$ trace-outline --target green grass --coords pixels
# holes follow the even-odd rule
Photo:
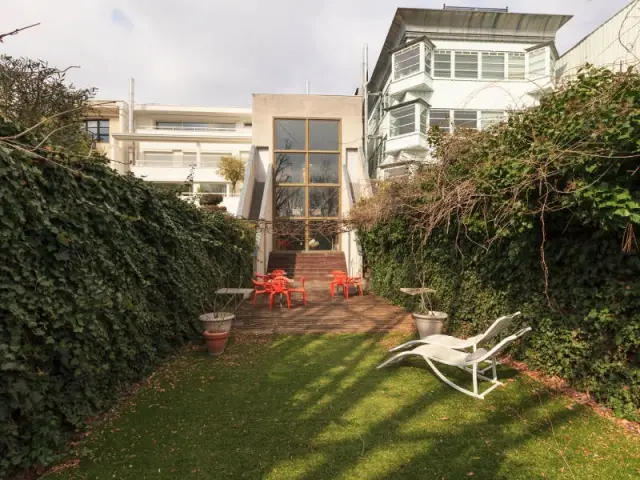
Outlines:
[[[626,479],[640,476],[640,441],[613,423],[562,396],[553,395],[538,384],[507,369],[499,369],[507,385],[494,391],[483,401],[460,394],[436,379],[422,362],[411,361],[402,366],[377,371],[374,367],[386,357],[386,349],[400,338],[355,335],[285,336],[269,341],[238,338],[221,358],[210,357],[203,351],[186,351],[165,365],[134,396],[128,398],[78,446],[80,466],[50,477],[76,479],[148,478],[161,479],[453,479]],[[466,380],[464,372],[451,372],[456,379]]]

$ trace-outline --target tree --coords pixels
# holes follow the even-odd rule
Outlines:
[[[220,164],[218,168],[218,174],[225,178],[225,179],[231,183],[231,190],[234,194],[237,183],[244,180],[244,176],[245,164],[243,160],[234,156],[225,156],[220,159]]]
[[[95,88],[78,89],[72,84],[67,82],[66,75],[71,67],[61,70],[50,66],[44,61],[1,55],[0,60],[0,115],[17,124],[25,130],[34,126],[33,133],[43,138],[47,138],[50,144],[79,154],[88,152],[91,142],[85,130],[83,121],[89,111],[89,100],[94,96]]]

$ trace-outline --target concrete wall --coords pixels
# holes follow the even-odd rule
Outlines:
[[[586,63],[590,63],[600,67],[608,67],[616,71],[625,70],[630,65],[638,64],[640,60],[640,14],[640,3],[634,0],[614,16],[605,22],[582,41],[562,55],[556,65],[557,73],[559,77],[568,79],[575,75],[580,68]]]

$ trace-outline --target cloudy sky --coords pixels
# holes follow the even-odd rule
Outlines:
[[[310,81],[312,93],[352,94],[360,80],[361,51],[364,44],[369,43],[370,63],[374,63],[397,7],[443,8],[441,0],[332,0],[0,0],[0,34],[36,22],[42,22],[40,26],[5,39],[0,45],[0,53],[43,59],[58,67],[79,65],[70,78],[79,86],[93,86],[99,89],[98,97],[104,99],[125,99],[128,94],[128,77],[136,77],[136,102],[214,106],[250,106],[252,92],[285,93],[303,93],[306,81]],[[562,53],[626,4],[630,0],[453,0],[448,4],[462,6],[507,7],[513,12],[571,14],[575,16],[558,34],[558,48]]]

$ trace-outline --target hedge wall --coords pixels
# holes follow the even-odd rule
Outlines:
[[[441,163],[418,173],[413,180],[387,185],[372,199],[357,206],[353,214],[370,272],[372,290],[412,309],[416,302],[397,291],[402,287],[431,286],[437,290],[441,309],[450,315],[446,328],[455,335],[469,335],[485,329],[497,316],[522,310],[521,322],[534,328],[516,353],[533,368],[562,377],[627,418],[640,420],[640,259],[636,232],[640,222],[640,77],[632,71],[618,75],[601,69],[582,72],[577,80],[559,91],[543,97],[538,107],[511,115],[508,122],[482,132],[462,132],[452,136],[431,132]]]
[[[226,214],[208,214],[140,180],[115,173],[99,160],[70,158],[51,151],[37,154],[0,142],[0,428],[0,477],[34,466],[45,466],[52,462],[73,430],[82,429],[85,420],[108,407],[124,389],[151,371],[154,366],[196,332],[197,316],[210,306],[213,291],[220,286],[239,285],[249,280],[252,270],[253,231]],[[16,133],[15,126],[0,121],[0,137]],[[19,138],[23,144],[37,142],[27,136]]]

